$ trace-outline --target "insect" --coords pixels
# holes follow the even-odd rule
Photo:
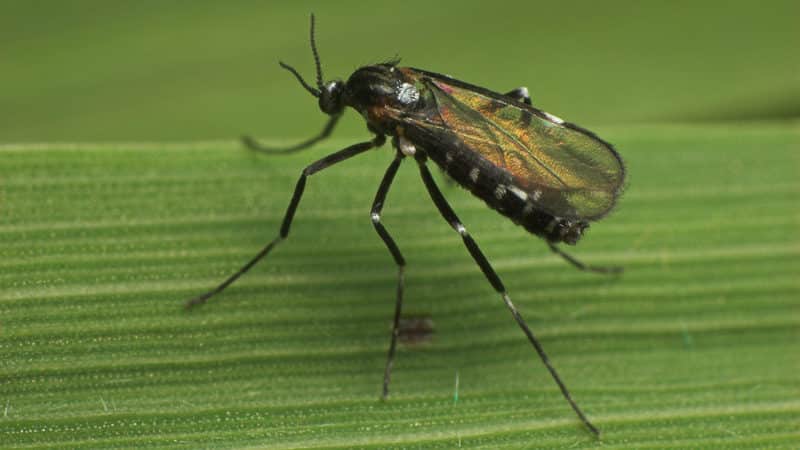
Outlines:
[[[362,114],[373,139],[346,147],[305,166],[298,180],[277,236],[246,264],[215,288],[187,302],[187,308],[198,306],[222,291],[266,256],[289,235],[291,224],[309,177],[327,168],[384,144],[389,136],[396,155],[384,174],[371,207],[372,224],[393,258],[397,268],[396,302],[392,332],[383,379],[383,398],[387,397],[400,326],[403,299],[405,258],[381,220],[385,199],[401,162],[408,158],[415,160],[429,196],[444,219],[460,235],[466,248],[491,285],[498,293],[557,384],[566,400],[584,424],[597,436],[600,432],[588,419],[574,400],[537,339],[513,303],[500,278],[438,188],[427,166],[429,158],[459,184],[484,201],[490,207],[545,241],[550,249],[581,270],[612,273],[622,269],[588,266],[558,248],[557,243],[576,244],[592,221],[601,219],[613,208],[621,192],[625,176],[625,165],[612,146],[587,130],[533,107],[526,88],[520,88],[501,94],[436,73],[408,67],[399,67],[397,61],[358,68],[347,80],[324,81],[315,39],[315,22],[311,14],[310,42],[316,68],[316,84],[312,86],[292,67],[280,61],[280,66],[290,72],[306,91],[318,99],[319,109],[330,117],[322,131],[314,137],[289,148],[277,149],[265,147],[250,137],[242,138],[248,148],[267,153],[287,153],[305,149],[329,136],[347,106]]]

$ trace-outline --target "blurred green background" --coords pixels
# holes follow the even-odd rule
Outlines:
[[[642,2],[442,2],[420,1],[387,2],[153,1],[121,2],[91,1],[47,2],[3,2],[0,8],[0,142],[229,139],[246,132],[278,139],[290,139],[315,133],[323,122],[314,100],[276,63],[280,59],[295,66],[307,77],[312,77],[312,61],[308,45],[308,12],[318,14],[318,40],[326,76],[346,78],[358,66],[401,56],[404,64],[450,74],[458,78],[503,92],[520,85],[529,86],[535,105],[584,125],[786,118],[800,116],[799,1]],[[363,122],[354,114],[348,114],[339,136],[357,136],[363,133]]]

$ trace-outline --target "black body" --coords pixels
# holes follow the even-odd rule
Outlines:
[[[591,221],[601,216],[583,217],[553,199],[557,198],[551,187],[536,189],[533,196],[528,195],[508,171],[496,165],[467,144],[461,130],[446,126],[437,103],[435,80],[519,107],[522,113],[518,120],[523,127],[536,117],[579,132],[603,144],[619,159],[612,147],[591,133],[532,107],[526,88],[518,88],[506,94],[500,94],[438,74],[410,68],[400,68],[394,63],[366,66],[355,71],[346,82],[336,81],[324,83],[314,36],[314,19],[311,15],[311,45],[317,69],[315,86],[308,84],[295,69],[281,62],[281,66],[292,73],[306,90],[318,99],[320,110],[329,116],[328,122],[318,135],[292,147],[281,149],[263,147],[251,137],[242,138],[245,145],[251,149],[267,153],[287,153],[305,149],[329,136],[347,106],[352,107],[365,118],[368,129],[375,135],[370,141],[354,144],[309,164],[301,172],[277,236],[246,264],[215,288],[186,302],[187,308],[197,307],[229,286],[287,238],[308,178],[318,172],[383,144],[388,136],[397,151],[377,190],[370,212],[372,224],[394,260],[398,272],[393,328],[383,379],[383,398],[387,398],[398,338],[400,334],[406,260],[381,219],[384,202],[401,163],[407,157],[413,157],[431,199],[444,219],[460,236],[467,250],[491,285],[496,290],[557,384],[566,400],[584,424],[597,436],[600,432],[586,417],[573,399],[538,341],[512,302],[500,278],[438,188],[426,164],[429,157],[458,183],[486,202],[489,206],[544,239],[552,250],[580,269],[606,273],[618,273],[620,268],[589,267],[555,247],[556,242],[576,243]],[[468,120],[475,112],[467,108],[462,113]]]
[[[435,98],[427,91],[436,88],[430,83],[431,79],[445,80],[449,83],[509,103],[518,102],[523,111],[544,116],[542,112],[525,103],[528,98],[517,98],[497,93],[436,73],[413,68],[399,68],[392,63],[362,67],[355,71],[344,85],[337,84],[343,93],[336,96],[342,103],[359,111],[366,120],[370,130],[376,133],[405,139],[414,144],[418,152],[416,158],[429,157],[455,181],[481,199],[490,207],[550,243],[562,242],[575,245],[589,225],[588,221],[579,217],[565,217],[551,214],[538,202],[513,195],[498,195],[498,188],[514,186],[514,180],[508,172],[489,161],[464,142],[460,137],[458,131],[434,125],[441,122]],[[412,85],[416,82],[424,84],[419,99],[411,104],[400,102],[397,93],[404,84]],[[604,143],[611,149],[610,145],[589,131],[565,121],[563,126],[576,130]],[[482,176],[475,179],[469,175],[476,168]],[[531,121],[530,117],[522,116],[521,121]]]

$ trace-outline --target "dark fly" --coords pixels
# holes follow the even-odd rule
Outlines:
[[[604,217],[614,206],[624,183],[625,169],[621,158],[611,145],[591,132],[532,106],[526,88],[520,88],[501,94],[436,73],[389,63],[361,67],[345,82],[338,80],[324,82],[314,35],[314,19],[311,15],[311,45],[316,67],[316,83],[310,86],[292,66],[280,62],[318,102],[321,111],[330,116],[327,124],[317,136],[290,148],[278,149],[264,147],[251,138],[244,138],[244,143],[251,149],[267,153],[285,153],[305,149],[329,136],[346,108],[351,107],[362,115],[374,137],[368,141],[352,145],[311,163],[301,173],[277,236],[250,261],[216,288],[189,301],[187,307],[196,307],[223,290],[263,258],[277,245],[288,237],[293,218],[309,176],[338,163],[382,145],[389,136],[396,153],[381,182],[371,208],[372,224],[394,259],[398,272],[395,313],[383,384],[383,397],[387,396],[401,320],[405,258],[380,219],[387,194],[402,161],[410,157],[416,162],[423,182],[433,202],[445,220],[461,237],[465,246],[491,285],[497,292],[555,380],[565,398],[584,424],[595,434],[600,433],[580,409],[550,362],[541,345],[512,302],[500,278],[438,188],[427,166],[429,158],[458,183],[484,201],[490,207],[544,240],[552,250],[580,269],[609,273],[622,269],[587,266],[558,248],[559,243],[575,245],[592,222]]]

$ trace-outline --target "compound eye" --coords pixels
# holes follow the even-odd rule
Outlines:
[[[332,81],[325,85],[320,94],[319,101],[319,106],[322,111],[329,115],[339,114],[343,109],[342,95],[344,84],[340,81]]]

